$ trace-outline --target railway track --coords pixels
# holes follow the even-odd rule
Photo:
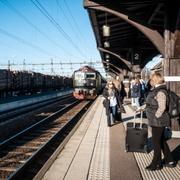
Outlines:
[[[14,136],[6,140],[0,144],[0,179],[31,179],[35,176],[38,171],[48,159],[56,149],[63,140],[70,132],[71,130],[90,104],[90,101],[83,101],[81,102],[77,101],[55,112],[49,116],[34,124],[20,132]]]
[[[44,107],[45,106],[51,103],[53,103],[58,102],[67,98],[68,98],[72,97],[72,93],[67,95],[65,95],[57,98],[49,99],[51,100],[46,100],[42,102],[40,102],[33,104],[18,108],[8,111],[7,111],[0,113],[0,123],[2,123],[6,121],[19,115],[25,114],[26,113],[37,109],[38,108]]]
[[[61,98],[55,99],[54,98],[53,102],[47,101],[50,103],[42,105],[41,105],[35,108],[33,107],[31,110],[31,111],[20,113],[22,114],[11,116],[13,117],[8,118],[4,121],[0,123],[0,143],[9,137],[20,131],[23,131],[21,130],[30,126],[30,125],[35,123],[46,117],[60,109],[66,106],[70,103],[75,102],[75,100],[73,96],[72,95],[68,95]]]

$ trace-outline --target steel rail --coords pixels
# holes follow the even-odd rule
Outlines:
[[[88,101],[86,105],[76,112],[76,114],[70,119],[65,120],[68,122],[64,123],[63,121],[64,124],[51,138],[46,142],[32,153],[32,156],[28,157],[23,164],[19,166],[16,170],[17,171],[12,172],[7,178],[8,179],[17,179],[17,177],[20,177],[28,166],[47,148],[52,146],[49,145],[51,144],[60,136],[65,136],[62,134],[66,134],[65,130],[66,131],[76,120],[77,122],[77,118],[84,110],[90,103]],[[40,121],[35,124],[34,124],[22,131],[5,141],[1,143],[0,144],[0,149],[7,148],[9,144],[10,146],[14,140],[15,141],[18,138],[23,136],[32,131],[44,125],[45,126],[49,123],[53,122],[61,115],[65,114],[74,107],[80,103],[79,101],[75,101],[69,105],[59,110],[48,117],[47,117]]]

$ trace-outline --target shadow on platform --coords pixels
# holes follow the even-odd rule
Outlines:
[[[180,164],[180,145],[178,145],[172,152],[172,153],[174,160]]]

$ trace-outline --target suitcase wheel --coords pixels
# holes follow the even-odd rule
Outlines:
[[[129,145],[126,144],[125,152],[128,152],[129,150]]]

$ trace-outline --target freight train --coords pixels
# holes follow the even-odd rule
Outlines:
[[[93,68],[88,66],[84,66],[77,70],[75,71],[73,75],[73,85],[74,91],[73,89],[73,94],[75,98],[80,100],[89,99],[95,99],[96,96],[101,92],[104,87],[106,82],[104,78],[102,77],[100,73]]]
[[[65,88],[67,87],[72,88],[72,78],[60,76],[54,76],[42,74],[41,73],[22,71],[12,71],[4,69],[0,69],[0,98],[3,98],[11,95],[11,96],[15,95],[32,94],[48,90],[53,90]]]

